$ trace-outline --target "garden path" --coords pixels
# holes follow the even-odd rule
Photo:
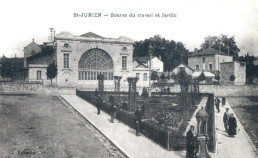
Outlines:
[[[152,141],[146,137],[142,135],[138,137],[135,134],[135,130],[122,123],[115,119],[115,123],[110,123],[110,115],[109,115],[102,111],[100,115],[97,115],[97,111],[96,107],[86,101],[75,95],[60,95],[65,100],[75,109],[82,115],[97,129],[104,135],[126,155],[131,158],[185,158],[185,151],[168,151]]]
[[[257,151],[255,147],[252,143],[249,137],[245,131],[243,127],[236,116],[229,103],[227,102],[226,101],[226,105],[222,107],[221,105],[220,108],[221,112],[219,113],[216,112],[215,116],[216,118],[216,122],[217,144],[217,151],[215,155],[214,153],[214,157],[223,158],[221,157],[232,158],[245,158],[243,157],[249,158],[253,158],[258,157],[256,154]],[[229,137],[225,131],[223,120],[223,116],[225,111],[226,111],[226,108],[229,108],[229,112],[234,114],[236,118],[238,127],[238,132],[235,138]]]

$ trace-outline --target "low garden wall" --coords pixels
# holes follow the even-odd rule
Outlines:
[[[186,116],[190,118],[187,118],[182,122],[177,130],[173,130],[167,129],[162,126],[159,125],[159,123],[153,120],[148,120],[142,121],[141,128],[141,133],[164,148],[168,150],[181,150],[185,149],[186,145],[186,138],[187,137],[183,136],[183,133],[186,129],[188,123],[192,116],[188,115]],[[134,114],[135,113],[126,111],[126,110],[121,109],[117,111],[117,119],[118,119],[127,125],[134,129],[135,129],[135,119]],[[97,99],[95,95],[95,92],[84,91],[76,90],[76,95],[89,102],[96,107]],[[209,113],[212,113],[213,107],[213,101],[213,95],[209,94],[205,94],[205,95],[209,95],[210,101],[208,98],[207,104],[209,108],[207,109]],[[208,126],[209,134],[212,134],[211,139],[215,136],[213,132],[215,126],[214,121],[210,121]],[[107,113],[110,113],[110,104],[106,102],[104,102],[101,109]],[[108,93],[116,95],[116,93],[108,92]],[[213,147],[211,144],[211,149],[212,151]],[[214,116],[214,114],[211,118],[211,120]],[[123,94],[126,95],[127,93]]]
[[[0,93],[28,93],[39,92],[43,91],[43,85],[39,83],[23,83],[7,82],[0,82]]]

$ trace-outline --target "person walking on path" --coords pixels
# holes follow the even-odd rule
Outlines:
[[[112,105],[111,103],[111,123],[114,123],[114,118],[116,117],[116,113],[117,107],[115,103],[115,100]]]
[[[192,125],[191,125],[189,130],[186,135],[187,141],[186,146],[187,144],[186,149],[186,158],[195,158],[196,141],[196,139],[194,135],[194,128],[196,128]]]
[[[217,96],[215,100],[215,105],[218,112],[219,113],[220,112],[220,108],[219,108],[221,100],[220,102],[220,100]]]
[[[136,122],[135,121],[136,129],[136,136],[140,136],[139,131],[140,133],[140,129],[142,114],[142,112],[138,106],[135,112],[135,116]]]
[[[226,111],[223,116],[223,120],[225,129],[225,132],[228,132],[228,120],[230,115],[229,110],[229,108],[226,108]]]
[[[100,96],[101,95],[98,95],[97,108],[98,114],[97,112],[98,116],[100,114],[100,110],[102,106],[102,100]]]
[[[231,137],[235,137],[236,133],[237,124],[236,119],[237,118],[235,118],[233,113],[232,112],[228,120],[228,124],[229,128],[228,131],[228,135]]]

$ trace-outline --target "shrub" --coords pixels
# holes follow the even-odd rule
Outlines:
[[[235,76],[233,75],[230,76],[230,81],[234,81],[235,80]]]

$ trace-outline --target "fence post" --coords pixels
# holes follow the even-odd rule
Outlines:
[[[170,133],[168,129],[167,134],[167,150],[171,149],[170,148],[170,143],[169,145],[170,139]]]

